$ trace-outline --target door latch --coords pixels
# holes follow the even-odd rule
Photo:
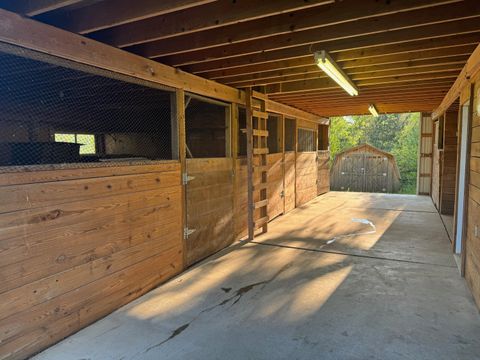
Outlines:
[[[187,238],[197,230],[195,229],[190,229],[187,227],[185,227],[184,230],[184,239],[189,239]]]
[[[182,180],[183,185],[187,185],[189,181],[196,179],[194,178],[196,177],[190,176],[189,177],[187,173],[183,173]]]

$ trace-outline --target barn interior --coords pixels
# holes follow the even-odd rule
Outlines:
[[[136,0],[0,0],[0,279],[0,359],[42,359],[311,358],[375,358],[474,359],[480,351],[480,244],[478,232],[480,199],[480,2],[473,0],[409,0],[399,1],[315,0],[259,1],[249,0]],[[371,108],[381,114],[420,112],[417,196],[361,193],[333,187],[334,172],[329,149],[329,119],[334,116],[370,114]],[[398,170],[386,153],[371,149],[386,167],[393,193]]]

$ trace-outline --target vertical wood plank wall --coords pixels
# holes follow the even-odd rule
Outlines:
[[[418,176],[417,193],[421,195],[430,195],[431,191],[432,171],[432,165],[433,135],[432,133],[433,129],[432,117],[428,114],[422,112],[421,117],[420,132],[419,153]]]
[[[186,238],[186,257],[187,265],[191,265],[226,247],[234,241],[233,207],[234,201],[233,165],[231,158],[206,158],[204,159],[187,159],[186,166],[188,175],[194,178],[186,185],[186,197],[187,227],[194,232]]]
[[[327,150],[318,150],[317,153],[317,195],[324,194],[330,190],[330,152]]]
[[[466,236],[465,243],[465,277],[474,297],[478,307],[480,308],[480,76],[478,76],[475,83],[473,95],[472,123],[470,163],[469,192]]]
[[[456,182],[457,145],[458,112],[448,112],[445,114],[444,131],[443,138],[444,144],[441,171],[442,174],[441,179],[441,199],[440,210],[442,214],[446,214],[453,215],[454,211],[455,198]]]
[[[438,148],[438,144],[439,134],[438,136],[439,128],[439,119],[433,123],[433,141],[432,164],[432,173],[431,190],[431,194],[432,200],[436,208],[440,211],[441,205],[440,198],[441,200],[441,182],[442,166],[443,150]]]
[[[180,165],[176,161],[162,164],[40,171],[0,174],[0,247],[2,254],[0,261],[0,358],[22,359],[44,348],[95,321],[153,288],[183,269]]]
[[[0,358],[21,359],[41,350],[119,308],[179,273],[186,267],[224,248],[247,233],[247,215],[246,158],[231,157],[215,159],[186,159],[185,165],[188,175],[196,178],[182,188],[182,161],[171,161],[128,166],[122,165],[63,169],[6,173],[0,174],[0,248],[2,255],[0,262],[0,295]],[[320,192],[327,191],[328,173],[317,161],[317,152],[298,153],[294,151],[269,155],[271,204],[270,209],[272,218],[312,199]],[[182,237],[185,214],[186,225],[196,231],[184,241]],[[184,188],[186,198],[181,197]]]

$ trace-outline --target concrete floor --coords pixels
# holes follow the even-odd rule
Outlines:
[[[383,359],[480,359],[480,316],[454,262],[445,229],[429,198],[412,196],[331,192],[273,221],[269,227],[269,233],[256,238],[253,244],[236,244],[37,356],[35,360],[103,359]],[[351,219],[368,219],[372,224],[356,222]]]

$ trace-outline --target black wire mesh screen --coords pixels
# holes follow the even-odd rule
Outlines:
[[[298,151],[301,152],[307,152],[316,151],[315,135],[315,131],[314,130],[299,128],[298,131]]]
[[[240,156],[246,156],[247,154],[247,142],[246,127],[247,129],[246,120],[246,109],[242,107],[239,107],[238,110],[238,146],[237,155]]]
[[[268,134],[267,143],[270,154],[282,152],[282,137],[281,120],[279,116],[274,115],[270,114],[267,120],[267,126]]]
[[[295,151],[295,139],[296,133],[295,129],[296,127],[295,120],[293,119],[285,118],[285,151]]]
[[[185,100],[185,118],[186,140],[186,150],[188,158],[209,158],[228,157],[230,148],[230,115],[229,106],[213,100],[200,98],[190,95],[186,95]]]
[[[0,166],[13,166],[39,164],[77,163],[82,166],[94,163],[124,164],[130,162],[172,159],[171,111],[172,105],[172,92],[148,82],[107,71],[59,59],[20,48],[2,44],[0,48],[0,150]]]

